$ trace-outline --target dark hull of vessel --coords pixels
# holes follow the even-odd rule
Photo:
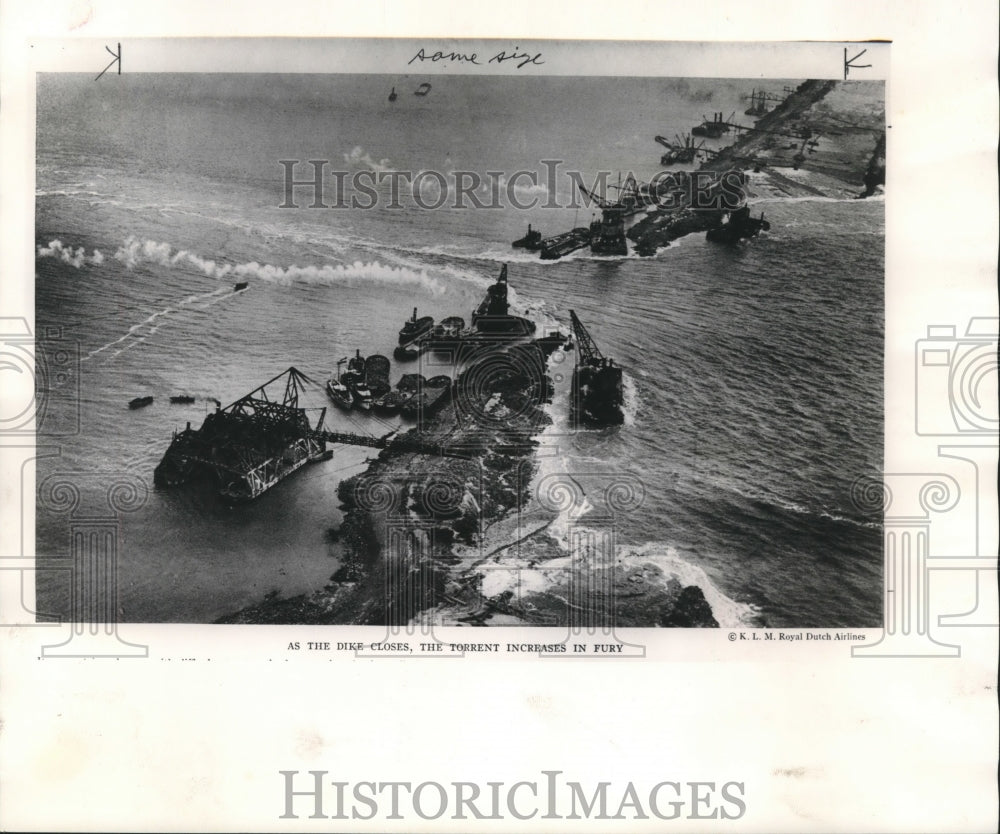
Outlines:
[[[770,223],[762,218],[752,218],[748,208],[743,208],[731,213],[726,223],[707,231],[706,239],[712,242],[732,245],[756,236],[762,231],[770,230]]]
[[[139,409],[147,406],[153,403],[153,396],[146,396],[132,399],[129,403],[129,409],[134,410]]]
[[[544,260],[555,260],[571,253],[589,244],[591,237],[590,229],[583,227],[577,227],[569,232],[543,240],[540,245],[540,258]]]
[[[439,410],[449,400],[451,392],[450,385],[439,387],[425,387],[419,392],[410,396],[401,406],[402,415],[412,419],[422,415],[427,417]]]
[[[417,349],[401,345],[393,350],[393,358],[399,361],[411,361],[417,359],[421,352]]]
[[[535,323],[525,318],[507,315],[508,316],[483,316],[474,318],[473,323],[476,330],[480,334],[499,335],[517,337],[529,336],[535,332]],[[477,335],[462,333],[456,341],[475,341]]]
[[[591,246],[591,252],[596,255],[603,256],[624,256],[628,254],[628,249],[624,234],[621,238],[609,239],[602,238],[594,240]]]
[[[391,416],[398,414],[405,398],[400,392],[390,391],[374,399],[372,403],[372,412],[381,416]]]
[[[568,349],[572,347],[569,337],[562,333],[554,332],[535,340],[537,345],[541,348],[545,356],[548,356],[561,347]]]
[[[579,365],[574,372],[571,395],[571,421],[576,424],[594,427],[619,425],[624,422],[623,405],[623,381],[621,368],[614,366]]]
[[[435,324],[432,317],[426,316],[414,321],[407,321],[403,328],[399,332],[399,344],[404,345],[417,339],[431,330]]]
[[[529,223],[528,231],[525,236],[512,242],[512,247],[526,249],[529,251],[536,251],[541,247],[542,241],[542,234],[536,230],[533,231]]]

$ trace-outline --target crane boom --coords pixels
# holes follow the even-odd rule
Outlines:
[[[579,189],[584,195],[594,201],[600,208],[605,210],[615,207],[614,204],[599,196],[595,193],[589,190],[581,183],[577,183]]]
[[[603,360],[603,356],[588,332],[573,310],[570,310],[570,314],[573,328],[577,343],[578,355],[584,359],[586,363],[593,364],[595,359],[598,363]]]

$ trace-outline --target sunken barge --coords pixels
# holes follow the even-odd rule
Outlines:
[[[184,430],[175,433],[163,458],[154,471],[154,483],[158,486],[173,486],[196,481],[207,481],[213,484],[223,497],[237,501],[254,499],[309,462],[324,459],[326,450],[322,432],[323,410],[315,427],[311,425],[305,410],[298,406],[299,389],[306,378],[296,368],[290,368],[229,405],[207,415],[200,429],[192,429],[190,421]],[[280,396],[274,394],[283,385]]]

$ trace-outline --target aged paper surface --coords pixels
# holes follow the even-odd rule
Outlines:
[[[596,4],[565,10],[514,7],[493,19],[447,8],[367,13],[309,4],[213,17],[208,10],[65,3],[41,14],[20,3],[3,9],[3,562],[2,827],[11,829],[592,830],[995,830],[996,666],[996,9],[923,3],[853,12],[829,4],[740,11],[714,4],[683,12],[652,5],[614,19]]]

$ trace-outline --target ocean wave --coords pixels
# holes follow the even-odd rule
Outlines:
[[[864,204],[870,202],[884,202],[884,195],[873,196],[865,199],[861,199],[857,197],[833,197],[814,195],[806,195],[808,196],[786,197],[770,197],[754,198],[753,205],[773,203],[831,203]]]
[[[74,189],[57,189],[53,190],[37,189],[35,193],[36,198],[43,197],[55,197],[57,196],[75,198],[73,197],[91,197],[110,198],[112,195],[80,188]]]
[[[622,375],[623,383],[623,405],[622,410],[624,426],[630,428],[634,427],[639,406],[639,394],[638,387],[633,377],[628,373],[623,371]]]
[[[712,479],[710,486],[715,492],[726,491],[744,502],[749,502],[762,512],[819,518],[838,524],[845,524],[864,529],[881,529],[881,521],[868,518],[857,518],[826,508],[806,506],[788,498],[742,483]]]
[[[766,508],[776,508],[781,511],[798,516],[808,516],[825,519],[838,524],[845,524],[864,529],[882,529],[881,521],[866,519],[853,518],[828,509],[811,508],[790,500],[775,496],[766,496],[751,490],[746,492],[746,496],[758,504]]]
[[[648,542],[642,545],[621,547],[618,554],[618,564],[624,567],[640,567],[645,563],[652,563],[662,570],[665,582],[675,576],[682,586],[694,585],[701,589],[720,628],[737,628],[758,624],[760,611],[754,606],[731,599],[714,584],[703,569],[682,558],[673,546],[660,542]]]

